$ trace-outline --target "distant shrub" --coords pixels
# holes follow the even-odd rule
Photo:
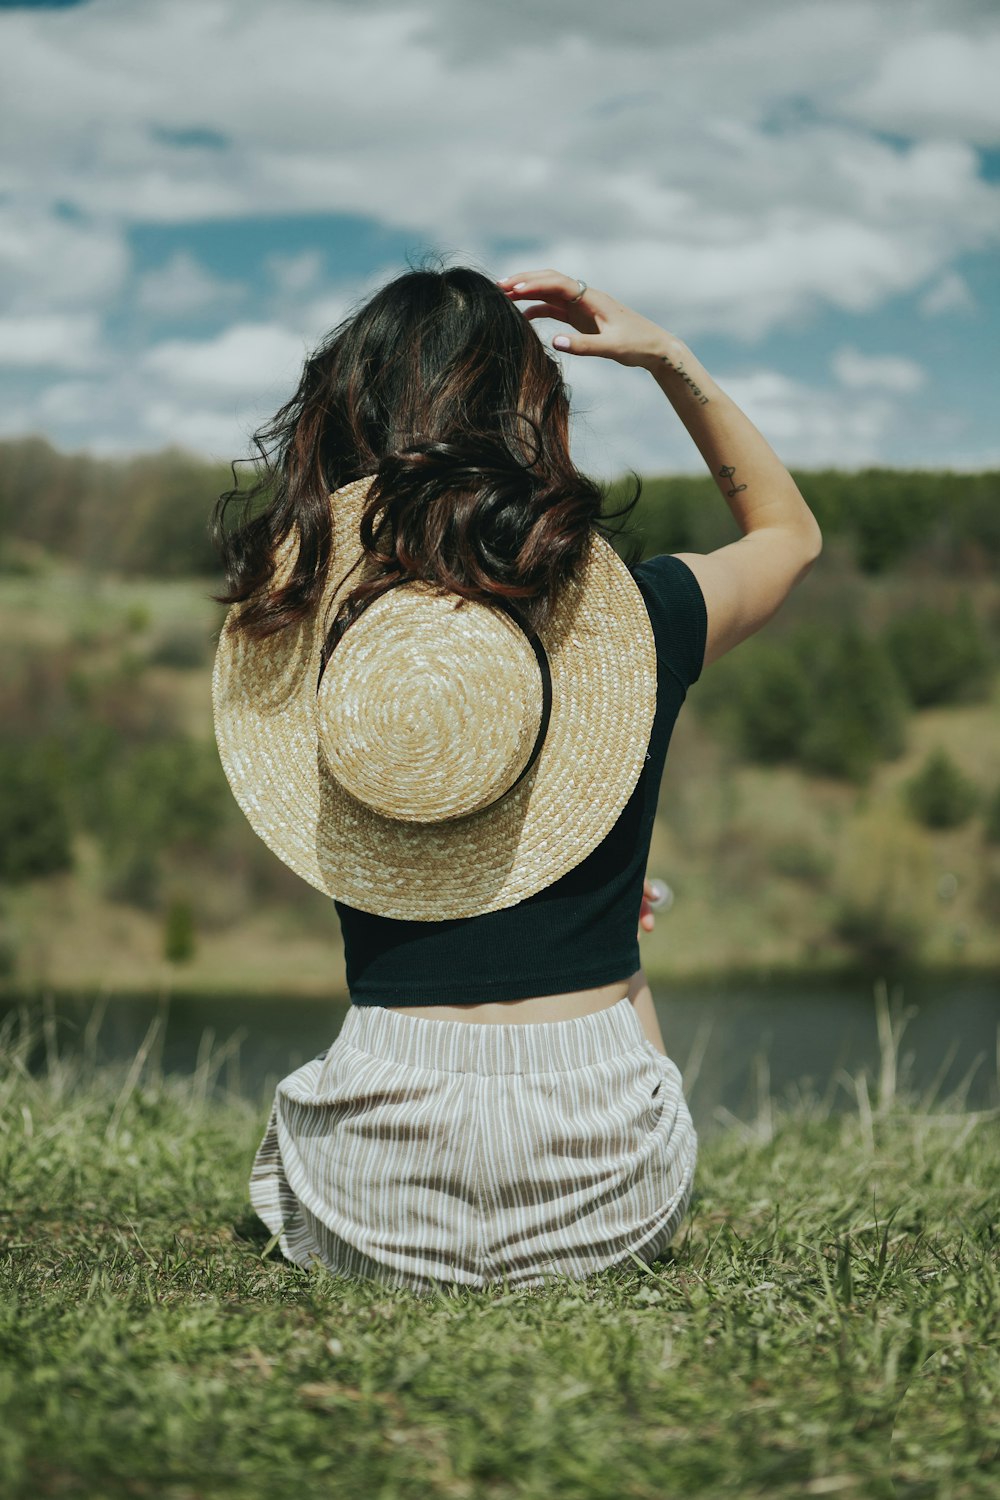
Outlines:
[[[772,845],[768,853],[768,863],[775,873],[819,887],[825,884],[833,863],[829,855],[804,838],[790,838]]]
[[[831,931],[850,949],[855,959],[866,967],[900,964],[918,959],[935,913],[935,869],[925,833],[903,819],[882,799],[871,799],[854,812],[841,831],[836,845],[836,873],[831,883],[832,899]]]
[[[5,742],[65,742],[66,733],[76,721],[76,698],[71,681],[75,657],[71,648],[64,646],[49,647],[26,641],[14,643],[8,640],[0,657],[0,732]]]
[[[106,854],[103,883],[103,893],[107,898],[146,912],[154,912],[160,908],[163,874],[160,851],[137,843],[130,846],[119,845]]]
[[[168,741],[175,735],[178,715],[176,701],[171,695],[154,691],[145,683],[146,662],[144,654],[133,646],[125,646],[114,659],[97,664],[78,662],[66,674],[66,691],[73,703],[78,722],[82,726],[94,724],[106,726],[114,731],[114,738],[122,747]]]
[[[834,934],[851,948],[856,959],[866,967],[874,968],[908,962],[918,957],[922,938],[921,923],[917,918],[886,903],[864,903],[843,897],[835,911],[831,925]]]
[[[897,616],[885,631],[885,643],[913,704],[918,707],[941,703],[981,699],[988,695],[994,670],[992,654],[968,596],[963,596],[953,614],[944,614],[929,606],[918,606]]]
[[[14,883],[71,869],[73,862],[70,825],[63,790],[65,776],[63,763],[56,747],[33,744],[6,743],[0,746],[0,879]]]
[[[164,926],[164,957],[169,961],[175,963],[188,961],[193,958],[195,951],[195,935],[193,905],[187,897],[175,896],[168,903]]]
[[[146,668],[146,661],[140,651],[127,647],[119,653],[117,668],[118,681],[137,688]]]
[[[904,471],[870,468],[855,475],[849,489],[849,523],[854,535],[855,560],[862,573],[877,574],[884,573],[929,536],[942,511],[941,477]]]
[[[87,748],[98,779],[92,785],[87,810],[89,821],[103,844],[109,895],[146,908],[156,899],[161,877],[159,856],[166,851],[189,847],[199,852],[210,845],[230,811],[226,782],[214,743],[179,737],[133,748],[97,767],[92,759],[101,747],[97,737]]]
[[[876,762],[897,757],[904,750],[910,705],[907,693],[883,644],[851,624],[832,629],[807,624],[783,639],[750,641],[722,660],[718,671],[709,676],[696,703],[717,734],[733,742],[740,753],[753,760],[768,763],[783,761],[798,763],[804,770],[864,783]]]
[[[164,666],[182,670],[190,670],[202,667],[207,659],[208,637],[205,631],[199,628],[176,629],[158,639],[146,659],[150,665]]]
[[[123,622],[126,633],[131,634],[138,634],[147,630],[151,623],[152,616],[149,607],[141,602],[137,602],[127,607],[124,615]]]
[[[49,572],[51,565],[40,552],[6,539],[0,542],[0,575],[11,577],[40,578]]]
[[[959,768],[944,749],[939,747],[928,755],[920,771],[905,784],[904,791],[909,808],[918,821],[928,827],[947,828],[958,826],[966,821],[981,801],[978,788]]]
[[[16,974],[18,966],[18,947],[14,937],[12,926],[6,919],[5,913],[0,909],[0,978],[11,978]]]
[[[751,759],[763,762],[775,762],[794,759],[813,716],[813,692],[807,673],[795,655],[782,643],[760,642],[753,653],[748,653],[741,672],[735,679],[731,703],[740,749]]]
[[[849,625],[841,633],[814,680],[814,693],[810,723],[800,739],[799,758],[805,769],[861,783],[867,779],[877,761],[896,758],[906,746],[907,696],[893,663],[882,644]]]
[[[1000,559],[1000,473],[988,472],[976,474],[948,475],[946,485],[947,505],[938,523],[946,539],[945,566],[961,566],[966,559],[977,559],[980,564]]]
[[[987,842],[1000,845],[1000,784],[986,803],[983,834]]]
[[[992,927],[1000,926],[1000,873],[992,871],[987,871],[978,890],[975,904],[977,912],[983,916]]]

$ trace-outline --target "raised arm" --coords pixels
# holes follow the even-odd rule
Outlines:
[[[514,300],[544,299],[523,310],[527,318],[552,317],[568,325],[574,332],[555,336],[552,344],[575,355],[605,357],[623,365],[647,369],[655,378],[697,446],[744,536],[708,554],[677,553],[696,576],[705,598],[708,621],[705,666],[765,625],[814,563],[823,545],[819,525],[784,465],[754,425],[718,385],[683,341],[603,292],[589,287],[580,297],[578,281],[553,270],[516,272],[497,283]]]
[[[716,382],[685,344],[666,333],[642,362],[667,396],[699,450],[744,536],[708,554],[677,553],[697,577],[705,597],[708,621],[705,666],[760,629],[772,617],[794,587],[811,568],[822,550],[822,536],[818,523],[787,470],[758,429]]]

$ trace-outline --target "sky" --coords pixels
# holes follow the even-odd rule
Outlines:
[[[605,290],[682,338],[790,466],[858,468],[871,464],[963,470],[1000,466],[995,352],[1000,344],[1000,5],[988,0],[543,0],[403,0],[94,0],[57,4],[0,3],[0,437],[40,432],[64,450],[120,455],[178,446],[225,462],[248,453],[251,434],[292,394],[304,357],[353,307],[426,253],[494,275],[550,266]],[[606,360],[558,354],[572,394],[572,456],[590,474],[702,472],[701,456],[650,374]],[[539,319],[533,329],[548,344],[559,325]]]

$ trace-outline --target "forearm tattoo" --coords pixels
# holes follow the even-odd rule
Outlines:
[[[665,355],[660,357],[664,364],[678,374],[701,405],[709,404],[709,399],[692,378],[684,369],[683,361],[675,362]]]
[[[733,479],[735,472],[735,467],[726,465],[720,468],[718,472],[720,477],[730,481]],[[726,491],[727,496],[731,498],[741,491],[745,491],[748,486],[744,483],[733,486]]]

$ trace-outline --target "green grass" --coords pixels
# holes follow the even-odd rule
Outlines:
[[[960,1099],[915,1102],[896,1095],[893,1029],[883,1025],[885,1057],[873,1100],[864,1074],[852,1081],[850,1111],[836,1116],[803,1095],[792,1111],[764,1098],[755,1121],[737,1123],[701,1147],[692,1212],[666,1256],[647,1271],[635,1265],[550,1289],[421,1297],[285,1264],[248,1206],[246,1182],[269,1102],[212,1093],[221,1061],[206,1054],[192,1078],[162,1077],[141,1049],[130,1067],[96,1068],[86,1045],[75,1062],[50,1053],[48,1068],[30,1077],[24,1063],[30,1029],[26,1012],[0,1036],[0,1172],[3,1182],[0,1324],[0,1492],[19,1497],[352,1497],[603,1497],[728,1496],[995,1496],[1000,1478],[1000,1290],[996,1187],[1000,1170],[997,1112],[964,1113]]]

